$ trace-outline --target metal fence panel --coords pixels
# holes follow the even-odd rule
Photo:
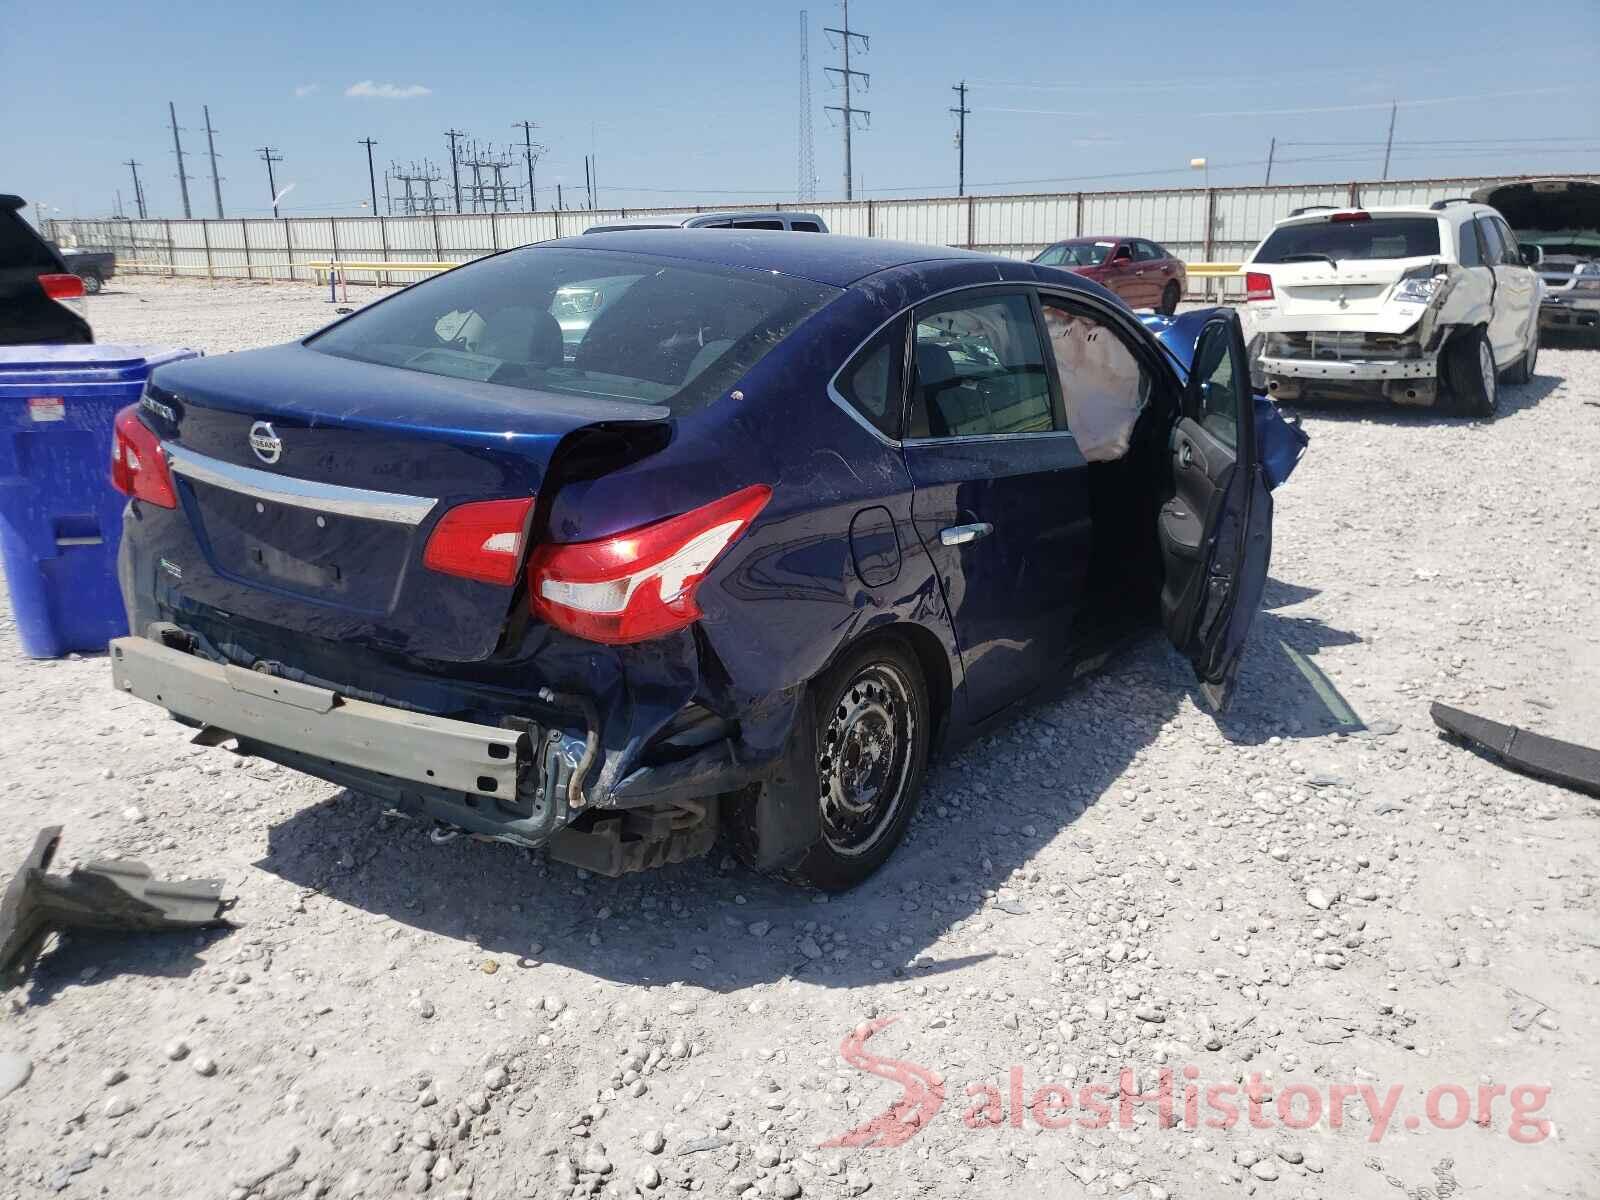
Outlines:
[[[1371,206],[1425,203],[1470,193],[1485,185],[1524,177],[1500,176],[1221,188],[1193,188],[780,204],[782,208],[817,212],[837,235],[878,237],[975,248],[1015,257],[1030,257],[1058,239],[1088,234],[1133,234],[1155,240],[1188,261],[1240,262],[1291,209],[1317,204]],[[574,234],[598,223],[679,219],[697,212],[730,210],[730,205],[529,212],[445,214],[433,216],[199,220],[55,220],[50,231],[65,245],[109,249],[119,254],[119,270],[264,279],[314,277],[309,262],[333,259],[398,263],[464,262],[498,250]],[[351,275],[352,281],[411,282],[430,272],[400,269]],[[1194,280],[1191,294],[1217,286]],[[1226,291],[1236,292],[1240,280],[1229,278]]]

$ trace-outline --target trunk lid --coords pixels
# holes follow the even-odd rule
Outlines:
[[[1383,312],[1394,287],[1407,272],[1437,262],[1436,255],[1412,258],[1375,260],[1342,260],[1336,266],[1324,261],[1249,264],[1247,270],[1269,273],[1273,282],[1275,315],[1283,317],[1317,317],[1370,315]]]
[[[434,572],[422,565],[427,539],[443,513],[462,503],[538,495],[563,442],[581,430],[609,431],[623,445],[666,436],[668,410],[629,402],[588,399],[438,376],[346,359],[293,345],[173,365],[156,372],[142,406],[166,446],[182,511],[202,560],[163,564],[155,584],[168,604],[200,603],[236,616],[315,637],[355,641],[425,659],[471,662],[493,654],[520,590]]]

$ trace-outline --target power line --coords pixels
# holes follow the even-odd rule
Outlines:
[[[825,68],[827,74],[838,76],[838,84],[843,90],[843,105],[827,105],[827,111],[840,113],[843,133],[845,200],[853,200],[853,177],[852,136],[855,118],[858,113],[866,120],[862,128],[870,128],[871,110],[855,108],[852,103],[852,88],[854,79],[860,78],[863,91],[870,91],[870,75],[850,67],[852,40],[859,41],[863,54],[870,49],[868,36],[849,29],[848,0],[841,0],[843,15],[843,28],[824,27],[825,33],[839,35],[843,66]]]
[[[185,172],[184,157],[180,136],[180,128],[177,124],[174,104],[169,101],[169,109],[170,127],[172,131],[177,165],[177,174],[180,186],[184,215],[185,219],[190,219],[192,214],[187,184],[188,177]]]
[[[278,219],[278,194],[275,184],[273,164],[282,161],[282,155],[275,153],[275,149],[269,146],[258,148],[258,152],[266,165],[269,178],[269,193],[271,197],[271,205],[273,217]]]
[[[208,148],[214,192],[217,219],[223,219],[224,213],[220,187],[220,179],[217,168],[216,160],[217,156],[214,145],[214,130],[210,123],[208,106],[203,106]]]
[[[965,118],[971,111],[966,105],[967,84],[964,79],[960,84],[951,88],[959,94],[958,106],[949,109],[952,113],[957,115],[958,123],[956,138],[958,153],[958,196],[965,196],[965,177],[964,173],[965,153]]]

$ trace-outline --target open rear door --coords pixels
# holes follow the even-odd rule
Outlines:
[[[1238,317],[1232,311],[1218,309],[1200,324],[1181,412],[1169,440],[1174,494],[1160,509],[1159,536],[1164,561],[1163,618],[1172,643],[1190,658],[1207,700],[1219,713],[1227,706],[1252,620],[1258,610],[1270,558],[1272,500],[1258,460],[1247,357]]]

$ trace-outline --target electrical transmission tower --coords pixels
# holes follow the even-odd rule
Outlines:
[[[180,127],[176,124],[175,107],[169,100],[169,111],[170,127],[173,134],[177,168],[177,175],[180,186],[183,209],[185,219],[190,219],[192,215],[187,183],[189,177],[185,172],[184,156],[180,136]]]
[[[812,113],[811,81],[808,42],[808,10],[800,10],[800,90],[799,103],[797,199],[802,202],[814,202],[816,195],[816,176]]]
[[[217,156],[214,145],[214,133],[216,132],[210,124],[208,106],[203,106],[204,115],[216,210],[216,215],[219,220],[224,218],[223,204],[220,189],[220,179],[217,168],[216,160]]]
[[[870,90],[870,74],[851,68],[851,51],[853,42],[859,42],[863,54],[870,49],[868,36],[849,29],[848,0],[841,0],[843,15],[843,28],[825,27],[825,33],[838,36],[838,46],[842,53],[842,66],[825,68],[828,74],[836,76],[836,85],[843,88],[843,104],[826,106],[828,111],[839,113],[843,132],[845,200],[853,199],[853,176],[852,137],[857,114],[863,118],[863,129],[870,128],[870,110],[855,108],[852,103],[852,90],[854,81],[859,78],[863,92]]]
[[[537,210],[535,179],[535,165],[539,157],[546,153],[548,148],[543,144],[534,142],[531,137],[531,130],[539,127],[537,123],[525,120],[513,123],[513,128],[523,129],[525,139],[523,148],[526,167],[528,184],[527,205],[528,211],[533,212]]]
[[[518,185],[505,183],[504,174],[511,166],[514,160],[509,148],[502,153],[491,146],[473,141],[460,165],[471,170],[471,182],[465,186],[472,211],[477,212],[509,211],[517,199]]]
[[[429,215],[443,211],[444,197],[434,195],[434,185],[442,179],[440,170],[430,161],[425,160],[421,163],[413,162],[407,168],[396,162],[392,163],[386,178],[403,185],[403,193],[393,201],[399,206],[401,214],[406,216]]]
[[[144,196],[138,174],[138,166],[142,165],[131,159],[122,164],[129,167],[132,174],[136,207],[141,220],[147,219],[147,214]]]
[[[267,146],[258,148],[258,152],[266,165],[269,178],[269,192],[271,196],[273,217],[276,219],[279,215],[278,208],[278,194],[275,184],[274,163],[283,161],[281,154],[277,154],[274,148]]]

